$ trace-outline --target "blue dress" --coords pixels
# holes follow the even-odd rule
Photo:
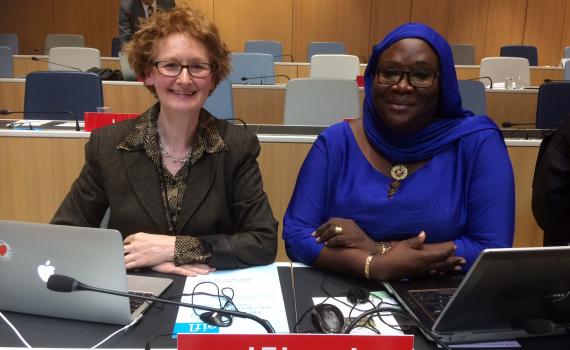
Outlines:
[[[351,219],[375,241],[398,240],[408,239],[425,230],[427,243],[454,241],[457,247],[456,256],[464,257],[469,268],[482,249],[493,247],[508,247],[512,245],[514,225],[514,182],[512,168],[505,144],[498,130],[489,129],[464,136],[408,176],[391,199],[386,198],[391,179],[374,169],[361,151],[349,124],[343,121],[326,129],[317,139],[304,162],[299,174],[294,192],[284,218],[283,236],[288,254],[291,260],[313,265],[323,247],[310,234],[332,217]]]

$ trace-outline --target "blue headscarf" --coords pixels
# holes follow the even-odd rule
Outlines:
[[[475,117],[471,111],[464,110],[462,106],[451,49],[446,40],[438,33],[426,25],[417,23],[408,23],[397,28],[387,35],[384,40],[374,47],[365,72],[364,127],[368,140],[380,153],[393,163],[412,163],[428,159],[449,147],[462,136],[485,129],[499,129],[488,117]],[[411,134],[395,134],[387,129],[378,117],[374,106],[372,89],[374,84],[379,58],[386,49],[396,42],[406,38],[417,38],[427,42],[439,57],[440,71],[440,113],[433,122],[421,130]]]

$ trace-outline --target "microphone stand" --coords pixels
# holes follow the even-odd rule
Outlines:
[[[62,275],[53,275],[48,279],[47,286],[48,289],[59,292],[90,291],[119,296],[127,297],[131,297],[143,300],[191,308],[223,314],[236,317],[249,319],[254,321],[261,325],[269,333],[275,333],[275,331],[270,323],[266,320],[252,314],[237,311],[221,309],[205,306],[186,303],[153,297],[149,297],[100,288],[87,285],[69,277]]]
[[[255,79],[261,79],[260,84],[261,85],[263,85],[263,79],[268,78],[284,77],[288,80],[290,80],[289,76],[288,76],[284,74],[279,74],[277,75],[260,76],[248,77],[241,77],[241,81],[243,82]]]
[[[50,61],[49,59],[45,59],[39,58],[35,56],[33,56],[30,58],[34,61],[47,62],[48,64],[52,64],[58,66],[69,68],[80,72],[84,72],[79,68],[75,67],[59,63]]]
[[[0,115],[21,114],[68,114],[72,116],[73,116],[76,125],[75,126],[75,131],[80,131],[79,120],[74,112],[65,110],[66,111],[48,111],[44,112],[38,111],[11,111],[4,109],[0,109]],[[32,129],[31,124],[30,125],[30,129]]]

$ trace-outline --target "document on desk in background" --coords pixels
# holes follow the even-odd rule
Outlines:
[[[204,276],[188,277],[184,289],[184,294],[189,294],[193,292],[210,293],[215,295],[223,293],[231,297],[232,293],[228,288],[233,289],[233,302],[239,311],[250,313],[269,321],[277,333],[289,333],[289,329],[277,267],[275,263],[270,265],[245,269],[222,271],[217,271]],[[201,314],[203,311],[180,307],[172,334],[185,333],[209,333],[232,334],[263,334],[267,333],[265,329],[255,321],[234,317],[232,325],[228,327],[217,327],[208,325],[202,322],[197,314]],[[193,299],[189,296],[182,297],[181,302],[191,303],[219,308],[224,306],[226,299],[201,295],[196,295]]]

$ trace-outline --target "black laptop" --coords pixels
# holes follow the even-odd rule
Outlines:
[[[487,249],[482,252],[466,275],[433,276],[417,279],[408,279],[383,283],[389,292],[394,295],[408,312],[446,343],[455,343],[489,341],[561,334],[566,334],[570,323],[570,246],[558,247]]]

